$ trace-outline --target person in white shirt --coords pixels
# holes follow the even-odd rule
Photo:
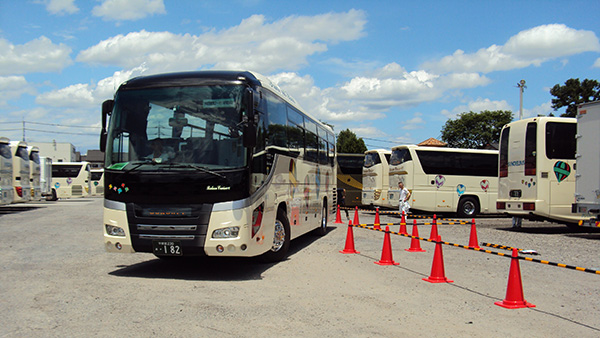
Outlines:
[[[404,184],[401,180],[398,185],[399,189],[400,189],[399,206],[399,211],[400,213],[405,212],[403,213],[408,214],[410,207],[409,203],[409,199],[411,195],[411,193],[405,186],[404,188]]]

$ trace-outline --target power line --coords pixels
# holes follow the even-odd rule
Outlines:
[[[67,127],[78,128],[99,129],[102,127],[85,126],[71,125],[58,124],[48,123],[37,122],[27,121],[18,121],[12,122],[2,122],[2,124],[24,124],[22,123],[29,124],[45,125],[50,126]]]
[[[25,128],[24,130],[29,131],[40,132],[44,133],[61,134],[79,135],[84,136],[99,136],[99,134],[85,133],[63,132],[65,131],[50,131],[34,129],[29,128]]]

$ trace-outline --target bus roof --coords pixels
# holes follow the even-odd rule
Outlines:
[[[572,123],[576,123],[577,119],[576,118],[566,117],[557,117],[544,116],[540,117],[536,117],[528,118],[511,122],[505,125],[504,127],[515,125],[524,124],[531,122],[555,122]]]
[[[497,154],[499,150],[484,149],[480,149],[458,148],[438,147],[424,146],[417,146],[419,145],[404,145],[394,146],[391,150],[404,149],[415,149],[427,151],[455,152],[466,152],[487,153],[492,153]]]
[[[368,150],[363,154],[372,153],[376,153],[391,154],[391,150],[383,149],[371,149],[373,150]]]
[[[27,147],[27,143],[24,141],[10,141],[10,146],[13,147]]]

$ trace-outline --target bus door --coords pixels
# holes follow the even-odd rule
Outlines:
[[[436,188],[435,178],[436,176],[424,170],[428,167],[423,165],[427,158],[424,159],[420,157],[424,152],[416,152],[417,156],[413,157],[412,178],[412,186],[406,181],[406,187],[410,190],[412,189],[411,203],[411,208],[419,209],[430,210],[436,207]]]
[[[550,169],[547,174],[549,177],[549,186],[548,202],[550,206],[550,215],[571,215],[571,205],[575,202],[574,198],[574,194],[576,182],[575,174],[576,132],[576,123],[547,122],[545,127],[545,154],[551,166],[547,166],[544,171]],[[544,149],[538,149],[542,153]]]

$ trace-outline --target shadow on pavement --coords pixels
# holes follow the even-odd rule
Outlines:
[[[155,259],[131,265],[119,265],[117,269],[108,274],[119,277],[152,278],[215,281],[233,281],[256,280],[262,279],[262,274],[270,268],[287,260],[293,259],[293,255],[305,248],[320,238],[310,233],[293,240],[291,243],[287,259],[281,262],[275,263],[263,263],[259,258],[231,257],[177,257],[166,259]],[[328,232],[335,229],[335,227],[328,227]]]

